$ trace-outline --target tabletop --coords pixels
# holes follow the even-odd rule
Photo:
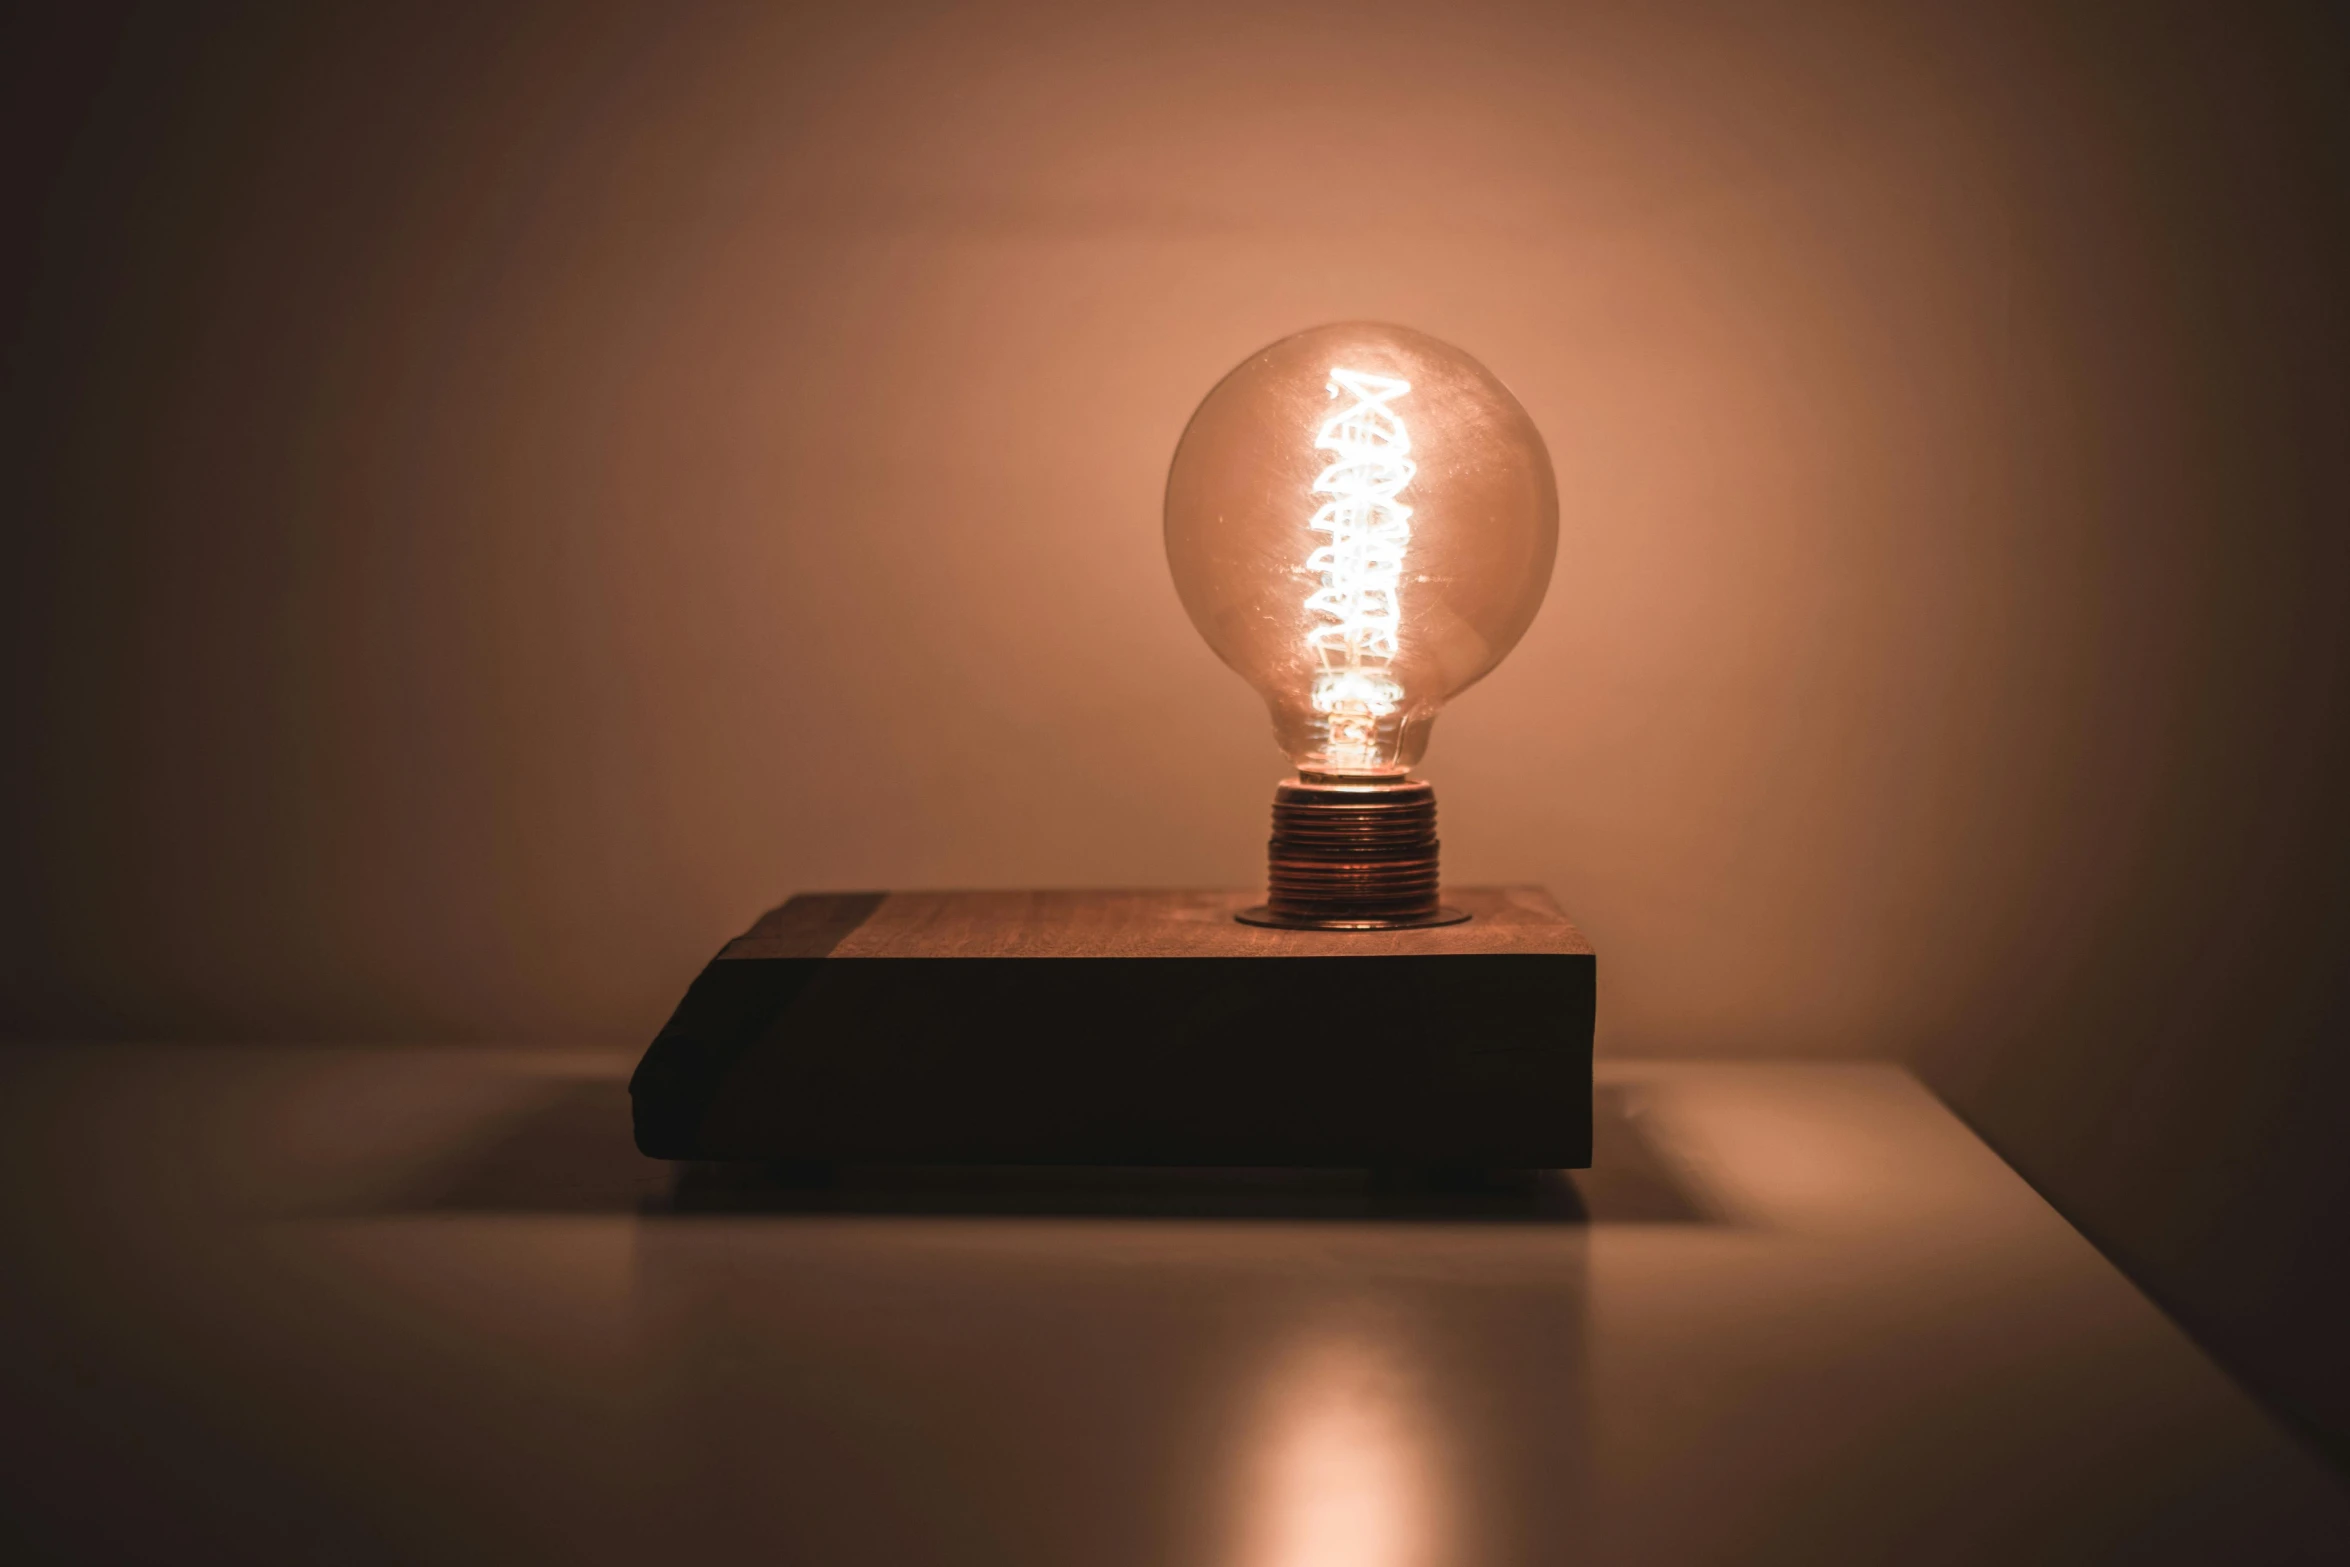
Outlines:
[[[1909,1075],[1886,1065],[1605,1062],[1592,1170],[1416,1183],[1348,1172],[842,1170],[819,1182],[642,1160],[629,1144],[625,1054],[558,1050],[0,1048],[0,1544],[11,1561],[758,1562],[802,1564],[1339,1567],[1597,1563],[2252,1563],[2350,1560],[2350,1502],[2341,1486]]]

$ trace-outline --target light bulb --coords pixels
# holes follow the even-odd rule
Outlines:
[[[1557,497],[1548,454],[1528,414],[1498,379],[1465,352],[1419,332],[1377,323],[1342,323],[1301,332],[1255,353],[1212,388],[1184,431],[1168,475],[1164,530],[1171,573],[1187,612],[1212,649],[1266,699],[1278,744],[1299,773],[1277,793],[1269,904],[1241,917],[1268,924],[1380,929],[1462,918],[1438,904],[1433,791],[1410,777],[1442,706],[1494,668],[1528,628],[1546,592],[1556,549]]]

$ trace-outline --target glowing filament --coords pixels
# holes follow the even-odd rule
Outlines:
[[[1319,574],[1320,585],[1306,600],[1306,608],[1322,618],[1306,637],[1321,666],[1311,696],[1315,711],[1327,717],[1326,765],[1340,771],[1375,768],[1379,760],[1378,721],[1398,711],[1404,691],[1389,671],[1398,649],[1400,579],[1413,510],[1396,499],[1416,472],[1408,429],[1389,404],[1411,391],[1408,381],[1337,367],[1330,371],[1329,395],[1354,399],[1320,426],[1314,445],[1334,458],[1313,483],[1312,493],[1331,497],[1309,524],[1330,539],[1308,556],[1307,571]]]

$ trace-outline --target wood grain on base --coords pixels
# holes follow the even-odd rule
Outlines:
[[[1364,957],[1500,955],[1586,955],[1593,949],[1543,888],[1520,886],[1447,888],[1446,900],[1473,915],[1465,924],[1428,929],[1354,932],[1290,931],[1240,925],[1232,916],[1263,897],[1260,891],[1053,890],[954,891],[803,895],[770,912],[719,954],[721,959],[779,958]]]

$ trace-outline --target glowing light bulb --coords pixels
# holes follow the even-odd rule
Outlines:
[[[1271,895],[1257,922],[1351,928],[1434,923],[1454,916],[1437,902],[1433,791],[1408,777],[1444,704],[1488,673],[1529,627],[1546,591],[1556,550],[1557,498],[1549,457],[1530,418],[1501,382],[1466,353],[1416,331],[1373,323],[1341,323],[1290,336],[1250,357],[1210,391],[1184,432],[1169,473],[1164,529],[1172,576],[1188,613],[1213,650],[1265,697],[1279,745],[1299,772],[1276,796]]]

